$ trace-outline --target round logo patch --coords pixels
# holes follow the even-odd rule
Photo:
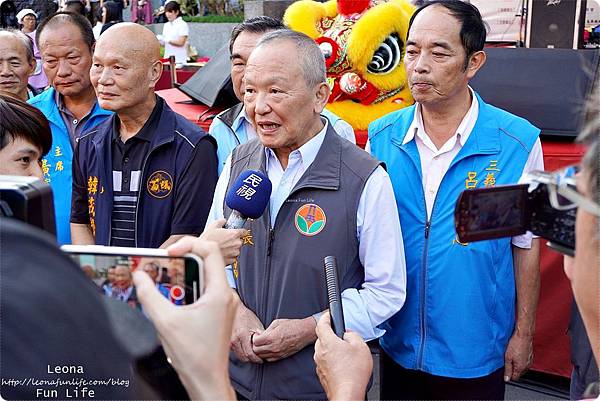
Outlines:
[[[295,225],[297,229],[302,235],[309,236],[313,236],[321,232],[325,226],[326,222],[326,216],[322,208],[315,204],[305,204],[299,208],[295,215]]]
[[[173,180],[170,174],[164,171],[157,171],[151,174],[147,182],[147,189],[151,196],[158,198],[164,198],[168,196],[172,191],[173,185]]]

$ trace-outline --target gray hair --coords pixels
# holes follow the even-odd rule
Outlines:
[[[276,42],[283,41],[293,42],[298,52],[299,57],[298,62],[308,87],[313,87],[321,83],[326,83],[326,70],[324,57],[316,42],[305,34],[287,29],[275,30],[264,35],[259,41],[256,48]]]
[[[5,33],[12,35],[21,41],[26,51],[27,59],[30,62],[34,60],[34,53],[33,42],[31,38],[22,32],[18,30],[12,29],[0,29],[0,34]]]

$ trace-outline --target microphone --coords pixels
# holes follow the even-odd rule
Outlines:
[[[337,336],[342,339],[345,331],[345,325],[343,313],[341,296],[339,288],[339,283],[337,267],[337,260],[335,256],[326,256],[324,259],[324,266],[330,313],[332,329]]]
[[[232,229],[238,229],[243,227],[248,218],[257,219],[263,214],[271,196],[272,186],[271,182],[263,173],[253,170],[246,170],[240,174],[226,195],[225,202],[232,212],[223,228]]]

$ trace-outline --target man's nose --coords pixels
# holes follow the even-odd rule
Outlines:
[[[4,61],[0,63],[0,76],[10,76],[14,75],[14,72],[10,65],[11,64],[7,61]]]
[[[269,105],[268,100],[266,94],[260,94],[260,93],[256,96],[254,108],[256,114],[263,115],[268,113],[271,109]]]
[[[38,163],[31,163],[31,167],[29,175],[32,176],[39,178],[40,180],[44,180],[44,176],[42,168],[40,164]]]
[[[415,72],[420,73],[424,73],[429,71],[429,61],[427,56],[422,53],[417,56],[417,57],[414,63],[414,67],[413,68]]]
[[[58,61],[58,65],[57,74],[58,76],[65,77],[70,75],[72,71],[71,65],[69,63],[66,59],[62,59]]]

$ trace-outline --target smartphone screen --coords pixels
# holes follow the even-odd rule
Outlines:
[[[525,219],[527,194],[526,185],[512,185],[509,186],[463,191],[458,201],[455,216],[458,236],[460,240],[465,242],[497,238],[518,235],[526,232],[526,224]]]
[[[138,301],[136,292],[132,279],[132,273],[139,269],[145,271],[155,283],[157,290],[167,299],[175,305],[184,305],[193,303],[199,297],[202,290],[200,279],[199,259],[191,256],[179,257],[157,256],[122,254],[102,254],[90,252],[77,252],[67,251],[73,259],[96,286],[99,292],[107,296],[123,302],[136,309],[141,309],[141,305]]]

